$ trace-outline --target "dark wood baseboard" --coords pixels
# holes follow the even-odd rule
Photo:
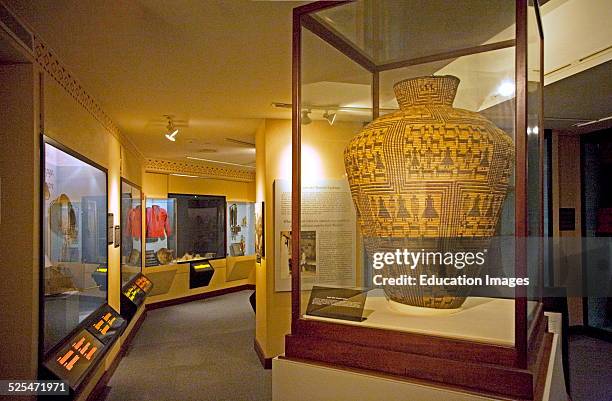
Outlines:
[[[131,343],[136,334],[139,330],[146,317],[147,310],[145,308],[143,312],[135,323],[132,329],[124,341],[117,355],[110,366],[105,372],[87,398],[87,401],[93,401],[102,400],[107,388],[108,383],[116,370],[123,357],[127,355]]]
[[[152,310],[172,306],[194,301],[215,297],[227,294],[241,291],[246,290],[255,290],[255,284],[245,284],[237,286],[225,288],[211,291],[168,300],[162,301],[157,302],[146,305],[147,310]]]
[[[257,339],[254,339],[254,349],[264,369],[271,369],[272,367],[272,358],[266,358],[264,352]]]

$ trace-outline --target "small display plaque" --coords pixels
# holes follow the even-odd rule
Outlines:
[[[104,345],[93,335],[85,329],[82,329],[66,343],[55,352],[50,353],[44,363],[45,367],[59,378],[67,381],[70,387],[74,390],[78,387],[88,372],[96,363],[101,356]]]
[[[125,327],[126,320],[107,304],[93,315],[89,322],[88,328],[99,340],[108,345],[117,336],[119,336]]]
[[[367,294],[366,290],[336,287],[327,287],[313,286],[306,313],[307,315],[330,318],[354,321],[364,321],[363,312]]]
[[[214,274],[215,270],[208,260],[199,260],[190,262],[190,288],[195,288],[208,286],[210,283]]]
[[[142,289],[145,293],[149,293],[153,286],[153,283],[145,276],[141,274],[139,274],[134,281],[134,283]]]

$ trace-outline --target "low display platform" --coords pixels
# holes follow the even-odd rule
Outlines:
[[[312,400],[327,401],[378,401],[382,399],[390,401],[416,400],[423,401],[499,401],[519,398],[495,397],[484,393],[436,383],[424,380],[406,379],[358,369],[353,369],[281,356],[273,359],[272,366],[272,401],[308,401]],[[550,332],[554,332],[550,352],[545,363],[543,387],[539,393],[538,401],[567,401],[561,356],[560,326],[552,324]],[[555,319],[557,314],[551,314],[551,318]]]
[[[368,292],[363,315],[366,320],[359,322],[306,315],[302,318],[309,320],[315,320],[359,326],[409,332],[449,338],[466,340],[499,345],[514,346],[514,300],[507,299],[476,297],[468,297],[462,307],[452,313],[443,315],[431,316],[426,315],[425,308],[414,308],[420,310],[414,314],[399,312],[393,308],[386,298],[382,289],[375,289]],[[534,312],[536,304],[528,302],[529,316]]]

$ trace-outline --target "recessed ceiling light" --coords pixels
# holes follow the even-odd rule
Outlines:
[[[171,175],[181,177],[195,178],[199,178],[199,176],[183,174],[173,173],[169,174]]]

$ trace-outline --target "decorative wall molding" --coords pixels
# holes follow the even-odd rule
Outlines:
[[[148,158],[145,162],[145,170],[148,172],[171,174],[181,174],[192,175],[205,178],[212,178],[237,181],[251,182],[255,180],[255,170],[226,167],[221,167],[211,164],[155,159]]]
[[[61,62],[52,50],[34,33],[33,48],[33,53],[34,61],[58,83],[67,93],[91,115],[112,135],[120,142],[120,144],[137,156],[143,162],[144,156],[129,138],[122,133],[117,126],[103,110],[97,101],[85,90],[74,76]]]

